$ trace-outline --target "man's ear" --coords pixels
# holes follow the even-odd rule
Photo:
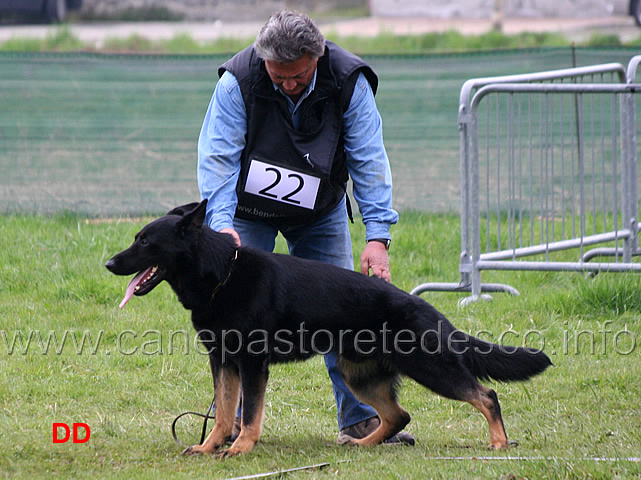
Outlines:
[[[200,203],[195,206],[192,210],[184,213],[183,218],[179,221],[178,226],[183,234],[190,228],[197,229],[201,228],[205,220],[206,211],[207,203],[206,199]]]

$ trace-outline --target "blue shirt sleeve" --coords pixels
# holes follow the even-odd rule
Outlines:
[[[233,227],[233,220],[237,203],[236,186],[240,170],[240,159],[246,143],[245,136],[247,128],[246,110],[238,82],[231,73],[225,72],[218,81],[204,119],[198,142],[198,159],[197,176],[201,199],[208,199],[208,204],[205,222],[216,231]]]
[[[358,77],[349,107],[344,114],[345,142],[348,170],[353,182],[353,193],[356,200],[366,228],[366,240],[377,238],[391,238],[389,232],[390,225],[398,222],[398,214],[392,207],[392,181],[390,165],[383,142],[382,121],[376,106],[373,91],[362,72]]]

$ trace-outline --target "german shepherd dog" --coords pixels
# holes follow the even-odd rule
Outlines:
[[[343,443],[365,446],[378,444],[402,430],[411,418],[396,400],[400,375],[407,376],[441,396],[470,403],[484,415],[489,424],[491,449],[508,448],[508,442],[496,393],[476,380],[492,378],[499,381],[522,381],[544,371],[552,363],[542,351],[497,345],[483,341],[459,331],[430,304],[380,279],[318,262],[236,246],[230,235],[218,233],[203,225],[207,205],[204,201],[179,207],[145,226],[136,236],[132,245],[108,261],[105,266],[116,275],[136,275],[129,284],[121,308],[133,296],[146,295],[164,280],[168,282],[185,308],[191,311],[193,325],[208,352],[215,388],[216,424],[204,442],[187,448],[183,454],[214,454],[227,457],[250,452],[261,435],[265,393],[270,363],[289,362],[306,359],[317,353],[337,352],[339,367],[345,382],[359,400],[372,406],[380,418],[380,426],[362,439],[347,437]],[[218,451],[232,432],[242,391],[241,431],[229,449]]]

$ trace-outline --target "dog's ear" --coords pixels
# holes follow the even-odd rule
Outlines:
[[[199,204],[198,202],[193,202],[184,205],[178,206],[169,211],[166,215],[175,215],[184,216],[186,212],[190,212],[196,208]]]
[[[194,204],[195,206],[192,210],[188,211],[183,214],[183,218],[179,221],[178,225],[182,233],[186,232],[187,229],[192,228],[197,229],[201,228],[205,220],[207,201],[206,199],[198,204]]]

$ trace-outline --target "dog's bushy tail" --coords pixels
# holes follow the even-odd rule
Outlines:
[[[475,337],[460,332],[463,350],[464,362],[474,376],[481,380],[493,379],[499,381],[523,381],[542,372],[553,363],[543,351],[537,349],[499,345],[484,341]]]

